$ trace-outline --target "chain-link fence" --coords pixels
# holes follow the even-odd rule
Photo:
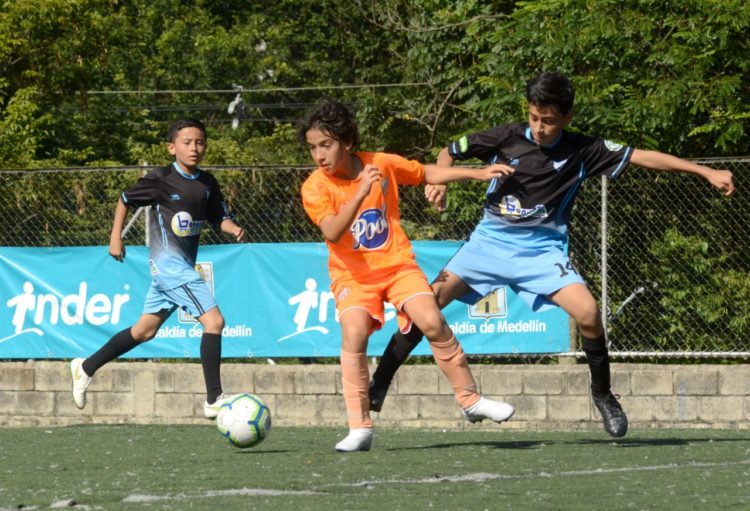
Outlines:
[[[744,228],[750,224],[750,204],[742,183],[750,173],[750,159],[707,159],[701,163],[734,171],[738,193],[727,199],[698,177],[631,168],[619,181],[589,179],[579,194],[571,226],[570,254],[608,313],[611,353],[625,355],[659,355],[750,356],[750,242]],[[4,221],[0,229],[0,246],[68,246],[107,245],[117,196],[147,170],[144,166],[119,168],[0,171],[0,212]],[[282,242],[321,241],[321,234],[305,216],[298,190],[312,168],[304,166],[211,167],[229,204],[248,233],[250,242]],[[481,217],[484,183],[455,183],[450,185],[448,211],[440,214],[428,206],[419,187],[401,188],[402,223],[411,239],[464,239]],[[130,244],[145,243],[144,214],[132,221],[125,240]],[[201,243],[215,244],[233,241],[206,229]]]

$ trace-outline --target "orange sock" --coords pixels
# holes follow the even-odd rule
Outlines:
[[[448,341],[430,341],[430,345],[437,364],[440,369],[446,376],[450,382],[454,390],[455,396],[458,403],[464,410],[479,401],[480,396],[478,392],[476,383],[469,368],[467,358],[461,346],[457,341],[454,335]]]
[[[350,353],[342,349],[340,357],[340,363],[342,374],[343,395],[347,412],[348,424],[350,429],[365,428],[372,428],[372,422],[369,412],[369,399],[368,395],[369,375],[366,353]]]

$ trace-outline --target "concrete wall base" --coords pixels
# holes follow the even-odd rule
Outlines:
[[[65,361],[0,362],[0,426],[64,426],[78,424],[206,424],[203,417],[204,385],[200,363],[185,363],[116,361],[102,368],[96,375],[88,391],[86,409],[78,410],[72,402],[69,363]],[[750,365],[678,365],[612,364],[612,391],[619,394],[632,428],[717,428],[750,429]],[[585,364],[561,365],[473,365],[472,369],[482,393],[488,397],[507,401],[514,405],[517,414],[503,428],[523,430],[584,430],[601,428],[601,421],[589,395],[589,371]],[[270,407],[276,426],[346,426],[339,367],[335,365],[272,365],[249,363],[222,365],[222,376],[225,393],[250,392],[260,395]],[[434,365],[406,365],[398,372],[381,414],[373,414],[376,427],[462,428],[483,429],[498,428],[494,423],[470,424],[462,419],[449,383]]]

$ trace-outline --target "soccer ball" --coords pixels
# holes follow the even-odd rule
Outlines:
[[[270,433],[272,421],[270,409],[258,396],[248,393],[242,393],[230,397],[219,409],[216,421],[219,432],[232,444],[241,448],[253,447],[263,441]]]

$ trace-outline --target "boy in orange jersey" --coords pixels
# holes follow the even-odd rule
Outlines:
[[[401,228],[398,201],[398,185],[436,184],[473,179],[488,181],[513,171],[507,166],[492,166],[480,169],[455,168],[421,164],[392,154],[381,153],[351,152],[358,142],[358,129],[352,113],[342,102],[324,101],[301,121],[298,128],[298,138],[307,145],[318,168],[304,183],[301,190],[305,210],[324,235],[329,251],[329,272],[342,332],[341,368],[344,399],[348,417],[349,435],[335,445],[338,452],[369,451],[372,441],[372,421],[369,414],[367,345],[370,334],[384,324],[384,302],[388,301],[397,307],[399,328],[406,333],[413,322],[427,337],[439,368],[448,378],[465,417],[473,423],[488,418],[500,423],[509,419],[515,411],[508,403],[486,399],[479,394],[465,355],[439,309],[426,277],[416,263],[409,241]]]

